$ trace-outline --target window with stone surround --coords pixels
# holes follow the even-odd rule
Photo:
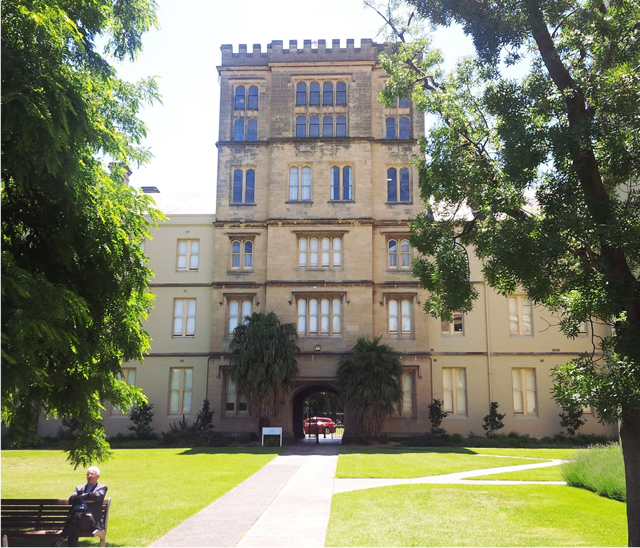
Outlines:
[[[174,337],[194,337],[196,326],[196,299],[190,298],[185,299],[184,298],[174,299],[173,324],[173,329],[172,333]]]
[[[181,272],[190,271],[194,272],[198,271],[199,263],[199,240],[179,239],[177,243],[177,271]]]
[[[443,411],[456,415],[467,415],[466,392],[466,372],[465,368],[443,368]]]
[[[190,414],[192,403],[193,375],[193,368],[170,368],[169,408],[169,414],[173,415],[184,414]]]
[[[224,377],[225,381],[223,385],[224,389],[224,393],[222,399],[225,403],[224,412],[225,416],[248,415],[248,405],[246,399],[241,396],[237,390],[235,383],[232,378],[229,371],[224,371]]]
[[[304,337],[329,337],[342,336],[342,294],[326,294],[318,295],[310,294],[298,296],[296,301],[297,311],[297,331],[299,336]]]
[[[252,299],[249,297],[241,295],[227,296],[228,306],[228,335],[231,336],[236,327],[241,324],[245,324],[247,320],[247,316],[250,316],[252,312]]]
[[[513,399],[513,405],[514,413],[518,415],[537,415],[537,398],[535,368],[512,368]]]
[[[330,201],[349,201],[353,200],[353,170],[351,166],[331,166],[330,171],[331,184],[330,191]]]
[[[410,180],[410,171],[408,167],[391,167],[387,169],[387,203],[395,203],[397,202],[406,203],[411,203]]]
[[[332,236],[303,236],[298,238],[298,267],[302,269],[327,269],[340,268],[342,264],[342,240],[341,236]]]
[[[289,201],[311,201],[311,168],[308,166],[292,166],[289,170]]]
[[[258,110],[258,87],[254,85],[249,85],[248,88],[244,85],[236,85],[234,92],[234,110]]]
[[[399,237],[392,237],[387,240],[387,251],[388,259],[387,264],[388,270],[410,270],[411,266],[410,247],[408,239]]]
[[[231,202],[232,205],[237,204],[255,204],[255,170],[251,168],[238,168],[233,171],[233,178]]]
[[[234,120],[233,141],[257,141],[257,120],[251,118],[246,120],[244,119],[238,119]],[[244,132],[246,127],[246,133]]]
[[[231,270],[253,270],[253,248],[254,244],[252,239],[244,240],[237,239],[231,241]]]

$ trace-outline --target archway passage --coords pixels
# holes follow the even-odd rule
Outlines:
[[[311,415],[316,416],[328,417],[341,426],[344,422],[344,408],[337,398],[338,390],[337,386],[327,383],[315,383],[315,384],[302,387],[294,395],[292,401],[292,407],[293,431],[295,437],[301,439],[305,437],[303,426],[304,419]]]

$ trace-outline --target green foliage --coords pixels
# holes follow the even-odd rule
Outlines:
[[[208,399],[204,399],[202,409],[198,412],[194,426],[197,431],[204,434],[211,434],[214,428],[213,423],[213,419],[214,411],[210,411],[210,403]]]
[[[142,359],[150,340],[141,326],[153,299],[148,287],[150,272],[139,244],[149,236],[149,219],[155,225],[161,217],[149,197],[140,195],[123,181],[127,166],[146,162],[151,155],[140,146],[147,129],[136,116],[142,105],[159,98],[153,79],[133,84],[118,79],[115,70],[95,46],[99,35],[116,59],[133,58],[140,51],[140,36],[157,23],[152,0],[125,3],[114,0],[51,3],[33,0],[3,2],[2,17],[2,420],[10,426],[9,437],[17,446],[26,438],[38,415],[75,418],[81,425],[68,457],[75,466],[101,461],[110,455],[101,421],[104,402],[123,408],[146,401],[140,390],[118,380],[123,361]]]
[[[151,439],[153,436],[153,430],[151,426],[154,414],[153,410],[154,404],[144,403],[136,405],[130,410],[130,420],[133,424],[128,426],[128,429],[134,434],[136,438],[142,440]]]
[[[486,431],[486,436],[491,437],[494,433],[496,431],[503,428],[505,424],[501,421],[505,416],[505,414],[498,413],[498,402],[491,402],[489,414],[484,417],[483,429]]]
[[[341,387],[341,397],[352,413],[357,425],[357,434],[361,433],[371,438],[376,438],[380,432],[385,418],[392,415],[402,396],[402,390],[399,384],[399,379],[402,375],[401,354],[388,345],[380,343],[381,336],[371,340],[364,336],[359,337],[356,344],[349,353],[340,359],[337,369],[338,382]]]
[[[294,323],[282,324],[274,312],[266,313],[254,313],[235,328],[230,346],[231,354],[230,360],[231,368],[230,374],[239,392],[247,401],[249,414],[260,419],[261,426],[268,426],[270,419],[278,414],[279,402],[299,373],[296,357],[300,351],[297,345],[297,332]]]
[[[389,434],[385,432],[382,432],[378,437],[378,442],[382,444],[388,444],[390,440]]]
[[[561,419],[560,423],[563,428],[566,428],[568,435],[574,437],[577,431],[586,421],[582,418],[583,412],[581,406],[574,403],[567,406],[563,406],[562,411],[559,415]]]
[[[418,30],[401,24],[398,12],[378,10],[390,24],[391,53],[379,59],[391,79],[382,97],[412,94],[413,103],[435,122],[421,141],[421,156],[416,162],[425,212],[414,223],[411,244],[420,254],[413,271],[430,293],[424,308],[430,315],[447,319],[454,310],[469,311],[477,295],[465,264],[465,249],[473,250],[482,263],[483,276],[489,286],[506,296],[518,289],[557,314],[561,330],[569,337],[575,337],[583,321],[611,327],[611,337],[593,337],[594,351],[556,369],[554,394],[561,406],[572,400],[596,409],[600,421],[620,422],[626,466],[640,467],[640,411],[640,127],[640,29],[640,4],[635,0],[588,1],[464,2],[457,0],[405,0],[418,25],[446,26],[457,22],[474,41],[477,57],[461,60],[449,75],[441,69],[441,56]],[[629,544],[640,544],[640,475],[628,474],[636,495],[629,498]],[[512,64],[519,70],[505,71]]]
[[[199,411],[193,424],[189,425],[184,414],[180,421],[169,424],[169,430],[162,433],[160,442],[162,446],[169,447],[217,447],[226,445],[227,441],[221,436],[214,433],[213,418],[214,412],[210,410],[210,402],[206,398],[203,402],[202,409]]]
[[[443,411],[443,404],[442,400],[434,399],[432,403],[428,407],[428,416],[431,423],[431,433],[436,436],[440,437],[446,434],[446,430],[443,428],[441,426],[443,420],[449,414]]]
[[[562,477],[571,486],[587,489],[605,497],[624,502],[627,501],[625,481],[625,474],[621,448],[618,444],[611,444],[592,447],[584,451],[580,451],[572,461],[562,466]]]

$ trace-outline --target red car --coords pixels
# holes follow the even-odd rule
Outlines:
[[[303,421],[303,428],[304,434],[311,434],[315,435],[316,433],[323,434],[336,433],[336,426],[335,422],[331,419],[326,417],[311,417]]]

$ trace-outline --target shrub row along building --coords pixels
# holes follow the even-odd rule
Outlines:
[[[486,287],[478,260],[471,256],[471,277],[480,295],[473,311],[445,323],[426,315],[422,308],[426,294],[410,271],[414,252],[408,241],[411,222],[423,208],[413,156],[419,153],[417,138],[424,134],[424,116],[404,97],[388,108],[377,99],[387,76],[376,61],[384,46],[364,39],[358,49],[350,39],[342,49],[339,41],[296,44],[273,41],[264,53],[258,44],[250,51],[242,44],[236,54],[230,45],[222,46],[218,176],[216,214],[180,214],[180,202],[167,209],[169,219],[145,248],[156,277],[152,286],[158,297],[146,328],[153,338],[152,351],[144,363],[126,363],[124,369],[126,379],[142,387],[155,407],[154,428],[161,431],[184,416],[192,422],[206,397],[211,403],[217,433],[255,432],[257,427],[229,376],[229,345],[234,327],[249,313],[274,311],[282,321],[298,325],[300,377],[281,403],[280,416],[271,424],[283,427],[285,436],[302,436],[303,401],[317,391],[339,392],[335,376],[337,361],[355,345],[358,336],[379,337],[403,354],[402,397],[395,415],[386,421],[383,430],[393,435],[424,433],[430,429],[427,406],[437,397],[449,413],[442,426],[450,433],[482,432],[482,421],[494,400],[505,415],[505,430],[539,437],[560,432],[559,409],[551,397],[551,369],[581,352],[592,350],[592,335],[605,335],[605,327],[586,325],[578,338],[569,341],[557,330],[558,319],[520,294],[503,297]],[[127,431],[128,417],[115,409],[105,419],[109,434]],[[582,432],[615,434],[615,427],[600,425],[587,409],[587,421]]]

